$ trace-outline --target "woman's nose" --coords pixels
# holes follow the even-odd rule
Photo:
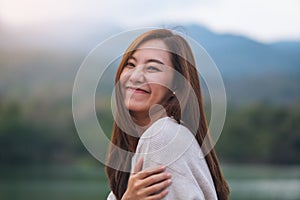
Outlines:
[[[145,81],[144,71],[143,70],[143,66],[136,66],[132,71],[129,78],[129,81],[135,83],[141,83]]]

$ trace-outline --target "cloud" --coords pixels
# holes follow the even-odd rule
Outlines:
[[[179,0],[166,0],[162,1],[146,0],[126,0],[128,1],[114,0],[107,1],[101,0],[62,0],[58,2],[50,0],[1,0],[0,9],[0,20],[5,23],[16,25],[21,25],[33,23],[43,23],[51,21],[77,20],[96,21],[104,23],[111,22],[118,23],[126,27],[148,26],[155,24],[162,24],[172,22],[184,23],[188,22],[201,23],[213,30],[219,32],[228,32],[245,35],[259,40],[268,41],[283,39],[300,39],[300,1],[296,0],[275,1],[269,0],[246,0],[242,1],[236,0],[187,0],[183,1]]]

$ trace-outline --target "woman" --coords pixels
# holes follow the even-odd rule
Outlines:
[[[121,61],[115,78],[116,92],[116,118],[111,139],[113,144],[119,148],[111,147],[108,157],[107,173],[112,191],[109,197],[111,199],[209,199],[229,199],[229,188],[222,174],[214,148],[207,155],[203,155],[202,150],[213,148],[211,143],[203,143],[205,137],[209,135],[203,105],[199,79],[192,50],[184,38],[165,29],[159,29],[146,32],[133,41],[126,51]],[[111,168],[113,162],[118,169]],[[136,168],[132,172],[130,176],[130,168]],[[131,153],[136,153],[134,159]],[[125,156],[123,150],[128,151]]]

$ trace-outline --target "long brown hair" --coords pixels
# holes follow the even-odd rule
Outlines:
[[[223,200],[229,199],[229,187],[222,173],[216,153],[212,146],[211,142],[203,145],[203,141],[206,136],[210,137],[206,120],[204,110],[199,78],[192,51],[189,45],[183,37],[169,30],[163,29],[159,29],[149,31],[141,35],[133,41],[124,54],[118,68],[115,79],[115,85],[119,84],[120,75],[129,58],[142,43],[151,40],[158,39],[164,42],[171,54],[171,59],[174,69],[182,75],[189,83],[196,97],[196,101],[189,97],[191,92],[185,88],[185,84],[172,82],[177,94],[181,92],[182,99],[170,98],[168,103],[164,106],[168,116],[172,116],[179,124],[181,120],[189,123],[186,126],[193,131],[197,141],[202,148],[212,149],[205,157],[207,163],[215,186],[218,199]],[[116,119],[119,123],[114,122],[111,140],[113,144],[120,148],[115,148],[111,147],[109,151],[106,170],[112,191],[118,200],[121,199],[126,190],[130,172],[131,162],[132,156],[136,149],[139,139],[135,129],[130,127],[134,127],[127,112],[125,112],[121,95],[117,95],[121,93],[117,88],[116,93],[116,104],[117,108]],[[125,125],[130,128],[125,131],[120,129],[118,125]],[[116,169],[111,167],[113,162],[116,162]],[[185,106],[183,107],[178,104],[183,101]],[[197,106],[199,112],[195,112]]]

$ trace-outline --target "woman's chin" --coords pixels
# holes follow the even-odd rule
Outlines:
[[[146,102],[139,102],[131,101],[129,104],[128,101],[125,105],[127,109],[133,112],[145,112],[149,111],[149,107],[147,106]]]

